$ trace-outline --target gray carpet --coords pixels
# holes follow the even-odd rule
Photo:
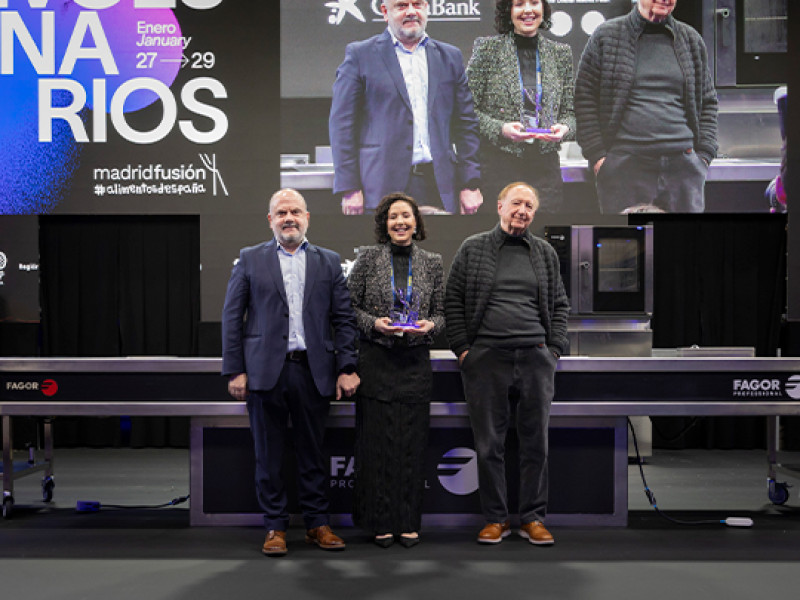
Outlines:
[[[649,508],[635,466],[630,468],[630,521],[626,528],[554,528],[555,547],[534,547],[515,534],[494,548],[477,545],[473,528],[423,530],[421,545],[409,550],[397,545],[385,550],[372,545],[358,529],[338,529],[349,545],[346,551],[332,554],[304,544],[301,529],[289,531],[289,556],[270,560],[259,553],[264,534],[257,528],[190,528],[187,508],[119,510],[105,508],[94,514],[78,514],[74,509],[76,500],[94,500],[108,504],[158,504],[188,493],[188,452],[177,450],[62,450],[57,453],[55,500],[46,507],[41,501],[38,475],[21,478],[15,483],[16,506],[12,518],[0,523],[0,592],[4,599],[188,599],[236,598],[239,593],[268,598],[472,599],[544,598],[604,600],[634,598],[657,600],[796,598],[800,589],[800,523],[797,487],[786,507],[775,507],[767,500],[765,453],[754,451],[655,451],[644,471],[663,511],[685,520],[717,519],[732,515],[752,517],[756,525],[748,530],[717,525],[681,526],[662,519]]]

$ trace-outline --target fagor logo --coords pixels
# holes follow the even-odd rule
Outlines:
[[[7,381],[4,386],[7,391],[32,392],[40,392],[46,396],[50,397],[56,394],[58,390],[58,385],[56,381],[51,379],[46,379],[41,382],[35,381]]]
[[[458,1],[452,0],[428,0],[427,5],[428,18],[432,21],[479,21],[481,16],[479,1],[475,0]],[[349,16],[363,23],[368,22],[363,12],[358,5],[359,0],[336,0],[324,2],[324,6],[331,12],[327,18],[329,24],[338,26]],[[364,0],[362,4],[370,6],[366,9],[371,22],[380,22],[385,20],[381,8],[382,0]]]
[[[354,481],[355,461],[353,456],[330,456],[330,488],[348,488],[352,489],[354,485]]]
[[[58,391],[58,385],[56,381],[51,379],[47,379],[42,382],[41,389],[42,393],[46,396],[51,397],[55,395]]]
[[[785,389],[786,393],[790,398],[795,399],[800,399],[800,375],[791,375],[785,385]]]
[[[450,450],[443,455],[443,459],[448,459],[438,464],[438,479],[442,486],[449,492],[455,495],[468,495],[478,490],[478,473],[476,452],[470,448],[458,447]]]
[[[777,379],[733,379],[733,396],[742,397],[781,397],[781,390],[780,381]]]

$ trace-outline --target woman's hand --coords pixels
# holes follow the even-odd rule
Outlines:
[[[389,336],[404,332],[402,328],[390,325],[391,321],[388,317],[377,318],[374,324],[374,329],[380,333]]]
[[[533,134],[536,138],[544,141],[555,142],[560,142],[570,129],[567,125],[556,123],[551,128],[551,133],[541,133]]]
[[[417,328],[410,328],[406,330],[410,335],[417,336],[425,335],[434,329],[434,323],[429,320],[420,320],[416,322]]]
[[[508,139],[515,142],[522,142],[536,138],[538,134],[527,132],[521,122],[509,122],[502,125],[502,135]]]

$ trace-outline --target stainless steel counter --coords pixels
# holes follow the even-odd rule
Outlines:
[[[710,164],[707,182],[738,181],[763,181],[768,182],[778,174],[780,164],[777,159],[768,160],[750,159],[716,159]],[[329,164],[296,165],[290,170],[281,170],[281,187],[289,187],[300,190],[318,190],[333,189],[333,166]],[[592,181],[587,161],[582,159],[569,159],[562,161],[561,167],[563,180],[567,183]]]
[[[630,357],[564,357],[558,362],[553,415],[566,416],[703,415],[800,415],[800,358]],[[228,397],[219,358],[188,358],[145,357],[141,358],[32,359],[28,358],[0,358],[0,415],[135,415],[232,416],[245,414],[244,404]],[[435,376],[442,380],[432,406],[432,416],[466,416],[456,358],[449,350],[435,350],[430,353]],[[352,402],[334,403],[331,415],[345,417],[353,414]]]
[[[800,376],[800,358],[788,357],[614,357],[566,356],[560,359],[557,368],[559,372],[697,372],[705,371],[728,372],[756,371],[763,372],[795,372]],[[109,373],[193,373],[220,374],[222,358],[140,357],[106,358],[42,358],[10,357],[0,359],[0,377],[7,378],[3,373]],[[431,358],[434,372],[459,371],[454,354],[448,350],[431,350]],[[4,390],[0,390],[0,399],[2,399]]]

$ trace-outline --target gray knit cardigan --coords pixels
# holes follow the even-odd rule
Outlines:
[[[607,21],[597,28],[586,45],[579,64],[575,87],[575,109],[577,120],[577,140],[585,156],[592,165],[605,156],[615,141],[635,78],[637,41],[644,31],[646,21],[638,12],[637,6],[628,15]],[[718,100],[708,67],[706,47],[701,36],[691,27],[669,16],[665,25],[673,32],[675,53],[684,76],[684,101],[688,125],[694,135],[694,151],[709,163],[717,154],[717,120]]]

